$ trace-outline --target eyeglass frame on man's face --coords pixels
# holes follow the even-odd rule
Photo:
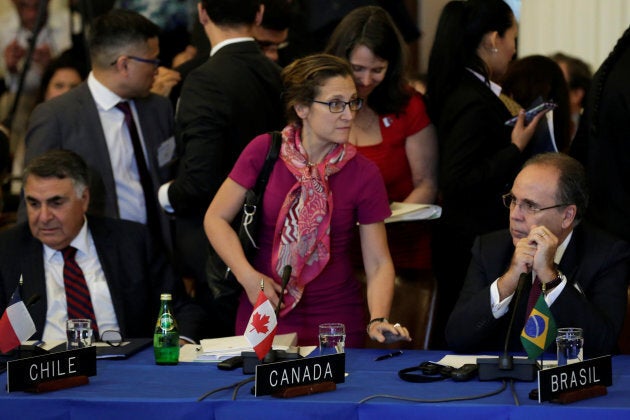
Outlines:
[[[120,57],[125,57],[129,59],[144,63],[151,64],[156,68],[160,67],[161,61],[158,59],[151,59],[139,57],[131,55],[124,55],[117,57],[114,61],[109,64],[111,65],[115,65]]]
[[[533,215],[545,210],[556,208],[563,207],[571,205],[571,203],[566,203],[553,205],[548,207],[538,208],[536,204],[528,200],[521,200],[518,206],[520,209],[526,213]],[[511,210],[513,207],[517,206],[517,200],[515,196],[511,193],[506,194],[502,195],[502,201],[505,207]]]
[[[356,98],[349,101],[345,101],[337,99],[326,102],[322,101],[314,100],[311,102],[321,104],[328,105],[330,113],[343,113],[348,105],[351,111],[355,112],[361,109],[364,102],[362,98]],[[333,108],[338,109],[334,110]],[[341,108],[339,109],[339,105]],[[343,106],[340,105],[343,104]]]

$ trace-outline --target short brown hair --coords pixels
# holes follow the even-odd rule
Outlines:
[[[319,93],[319,89],[328,79],[338,76],[347,77],[345,76],[353,77],[353,73],[349,64],[346,60],[329,54],[314,54],[296,60],[284,68],[281,75],[284,87],[283,95],[287,120],[290,123],[299,122],[300,120],[293,107],[300,104],[310,105]]]

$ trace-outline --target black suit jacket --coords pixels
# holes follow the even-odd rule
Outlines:
[[[441,222],[454,226],[471,236],[470,245],[476,235],[486,233],[506,227],[507,211],[502,204],[501,195],[509,191],[513,181],[523,162],[523,156],[517,147],[511,143],[511,127],[503,125],[512,116],[501,100],[482,82],[474,75],[466,71],[457,87],[445,102],[437,124],[440,153],[439,182],[443,200],[443,210]]]
[[[590,191],[590,200],[587,218],[590,222],[626,240],[630,241],[630,176],[630,141],[628,137],[630,130],[630,84],[627,79],[630,68],[630,43],[626,39],[625,46],[614,65],[602,66],[593,77],[591,92],[587,95],[584,113],[580,120],[580,127],[571,146],[571,154],[583,163],[587,172]],[[600,92],[597,88],[603,77],[607,77]],[[593,114],[595,106],[599,107],[597,118]]]
[[[217,190],[226,178],[244,147],[257,135],[282,128],[284,119],[281,92],[280,68],[263,54],[255,42],[248,41],[226,45],[186,77],[178,104],[176,119],[177,142],[180,161],[178,173],[168,190],[169,200],[175,212],[175,249],[180,271],[199,280],[205,279],[205,265],[209,243],[203,230],[203,217]],[[196,295],[200,301],[208,300],[208,290],[203,286],[198,288]]]
[[[566,276],[568,283],[550,308],[558,327],[580,327],[584,329],[584,352],[586,358],[614,352],[624,319],[627,302],[627,289],[630,276],[630,247],[626,242],[615,238],[598,229],[581,224],[576,227],[558,268]],[[514,250],[509,231],[503,230],[478,237],[472,249],[473,256],[465,282],[458,301],[448,321],[446,336],[450,347],[457,351],[468,352],[489,350],[502,351],[509,321],[514,310],[514,297],[507,313],[497,320],[492,314],[490,300],[490,285],[508,269]],[[529,281],[523,291],[515,317],[515,322],[509,342],[509,350],[514,351],[524,351],[519,338],[525,322],[527,302],[531,285]]]
[[[169,199],[177,216],[195,216],[200,221],[214,195],[227,176],[244,147],[256,136],[265,132],[283,128],[283,108],[281,98],[280,68],[263,54],[254,41],[226,45],[199,67],[192,71],[185,80],[178,105],[176,117],[176,129],[180,162],[178,174],[168,191]]]
[[[173,293],[176,316],[181,334],[196,339],[201,338],[198,333],[203,314],[200,308],[188,302],[184,296],[182,283],[176,280],[163,255],[153,247],[147,228],[139,223],[107,218],[88,217],[88,226],[92,235],[101,265],[107,281],[116,315],[123,337],[152,337],[159,310],[160,293]],[[22,223],[0,234],[0,313],[3,313],[11,295],[16,288],[21,274],[23,278],[23,288],[22,297],[25,301],[35,294],[41,296],[41,300],[28,309],[38,329],[34,339],[41,338],[45,323],[47,307],[43,246],[40,241],[33,237],[27,223]]]
[[[65,94],[37,106],[30,117],[26,141],[25,163],[47,151],[53,149],[65,149],[74,151],[86,161],[90,171],[90,206],[88,210],[90,214],[119,218],[118,203],[112,166],[103,129],[96,104],[87,83],[83,83]],[[158,148],[174,134],[173,110],[168,99],[157,95],[152,94],[145,98],[134,99],[145,144],[149,170],[157,198],[157,190],[162,183],[173,177],[173,162],[160,166],[158,162]],[[162,216],[161,227],[165,247],[170,247],[169,223],[167,217],[159,207],[156,213]],[[23,203],[21,203],[20,221],[26,220]]]

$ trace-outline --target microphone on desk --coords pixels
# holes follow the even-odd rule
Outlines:
[[[286,265],[283,267],[282,276],[282,285],[279,297],[279,300],[275,310],[276,316],[277,317],[283,301],[283,298],[286,287],[290,279],[292,271],[292,267],[290,265]]]
[[[505,338],[503,354],[495,358],[478,358],[477,362],[479,366],[479,380],[512,379],[526,381],[532,381],[536,378],[536,374],[538,367],[535,360],[525,359],[518,359],[514,360],[513,356],[508,353],[508,349],[511,333],[515,319],[515,315],[517,311],[524,286],[531,277],[530,273],[525,272],[520,275],[515,293],[513,309]]]
[[[531,274],[525,272],[520,274],[515,294],[514,310],[512,311],[512,315],[509,323],[507,332],[504,343],[504,350],[503,354],[499,358],[499,369],[504,370],[509,370],[513,369],[513,356],[508,354],[509,338],[510,340],[511,333],[515,319],[515,315],[519,304],[523,288],[525,284],[528,280]]]
[[[35,304],[41,299],[41,295],[37,293],[36,293],[28,297],[30,298],[26,300],[25,305],[28,309],[29,308]]]

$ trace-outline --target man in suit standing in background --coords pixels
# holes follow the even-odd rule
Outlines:
[[[0,313],[4,312],[11,293],[15,290],[21,277],[23,281],[22,292],[26,300],[37,295],[42,297],[29,310],[37,328],[35,339],[66,341],[65,320],[72,317],[76,302],[80,300],[90,307],[85,317],[93,319],[94,331],[117,330],[126,338],[151,337],[159,310],[160,293],[173,293],[175,314],[182,336],[199,339],[200,324],[204,319],[202,310],[187,300],[181,281],[177,280],[156,243],[152,240],[146,227],[139,223],[86,215],[90,200],[87,165],[76,153],[65,150],[52,150],[30,161],[24,173],[24,193],[29,223],[22,223],[0,234]],[[67,266],[75,264],[73,275],[67,275]]]
[[[39,105],[32,114],[26,140],[26,164],[49,149],[66,149],[74,151],[86,161],[90,169],[90,213],[139,222],[147,225],[155,238],[160,239],[167,249],[171,248],[169,224],[157,201],[157,188],[163,182],[171,178],[175,145],[173,134],[174,128],[173,112],[169,99],[149,93],[159,64],[158,26],[137,13],[123,10],[114,10],[95,19],[90,33],[89,47],[92,69],[87,81],[65,94]],[[23,209],[20,220],[24,219]]]
[[[176,258],[183,272],[196,280],[195,291],[196,297],[206,307],[212,307],[212,297],[205,281],[205,267],[209,244],[203,231],[203,217],[212,199],[243,149],[256,135],[276,129],[281,129],[283,124],[281,94],[280,68],[263,54],[253,38],[252,27],[260,22],[264,13],[259,0],[202,0],[198,5],[199,17],[212,46],[209,60],[189,74],[185,79],[176,114],[178,151],[180,162],[177,178],[160,188],[159,199],[164,209],[175,213],[175,238]],[[233,325],[228,324],[209,333],[216,336],[233,335]]]

